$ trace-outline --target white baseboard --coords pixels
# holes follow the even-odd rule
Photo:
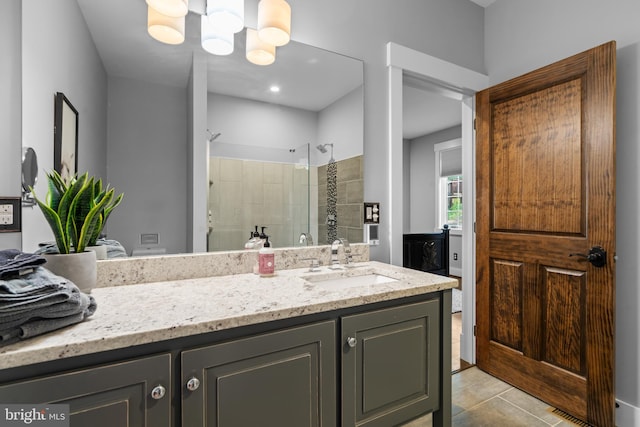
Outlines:
[[[460,268],[450,268],[449,274],[453,276],[462,277],[462,269]]]
[[[625,402],[618,400],[616,400],[619,406],[616,410],[616,426],[621,427],[640,427],[640,408],[634,406]]]

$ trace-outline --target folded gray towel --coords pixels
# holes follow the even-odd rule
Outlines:
[[[83,313],[78,313],[76,314],[60,318],[41,320],[34,320],[4,332],[0,333],[0,346],[8,345],[19,341],[66,327],[83,321],[87,316]]]
[[[17,249],[8,249],[4,250],[0,250],[0,279],[11,278],[9,277],[19,276],[22,271],[45,263],[46,261],[43,257],[37,254],[32,254],[23,252]]]
[[[0,280],[0,323],[2,323],[4,317],[13,317],[17,314],[33,310],[39,308],[66,301],[69,299],[74,291],[78,292],[77,287],[71,282],[66,279],[56,275],[47,270],[43,267],[36,267],[33,272],[21,277],[8,280]]]
[[[116,241],[117,240],[101,238],[96,241],[96,245],[107,246],[107,259],[116,258],[121,258],[128,257],[126,250],[120,242]],[[55,254],[60,253],[55,242],[43,242],[39,244],[39,248],[35,252],[35,254]]]
[[[83,293],[73,283],[50,272],[42,267],[36,267],[35,271],[20,278],[8,280],[0,280],[0,347],[17,341],[65,327],[82,321],[95,313],[97,305],[93,297]]]
[[[5,329],[15,327],[35,318],[54,318],[63,317],[81,312],[87,309],[90,304],[90,297],[82,292],[74,285],[70,284],[68,289],[65,292],[66,299],[56,302],[52,299],[40,301],[34,304],[26,304],[20,307],[20,310],[15,309],[11,311],[0,312],[0,329]],[[57,296],[64,295],[60,291]]]

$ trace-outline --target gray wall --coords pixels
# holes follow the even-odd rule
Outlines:
[[[125,194],[123,202],[110,217],[108,225],[108,237],[120,241],[130,254],[133,248],[140,248],[140,233],[159,233],[159,247],[165,247],[168,253],[181,253],[187,250],[187,135],[187,93],[185,89],[115,77],[109,77],[108,136],[108,179],[116,190]],[[113,234],[109,229],[118,230]]]
[[[0,99],[0,129],[2,129],[2,138],[0,138],[0,169],[1,173],[0,184],[0,196],[7,197],[17,197],[21,195],[21,171],[20,164],[22,151],[21,146],[21,23],[20,15],[21,0],[5,0],[0,3],[0,51],[3,55],[0,65],[0,91],[3,95]],[[21,247],[21,233],[0,233],[0,249]]]
[[[389,262],[389,239],[388,207],[389,193],[387,135],[387,86],[386,43],[391,41],[445,60],[484,73],[484,9],[466,0],[403,0],[400,8],[397,2],[385,0],[355,0],[346,2],[339,0],[329,0],[320,2],[291,1],[293,19],[292,36],[295,40],[364,60],[364,86],[365,114],[364,121],[364,146],[365,200],[381,202],[380,246],[371,247],[371,259]],[[247,2],[245,13],[248,25],[252,25],[251,18],[256,15],[257,3]]]
[[[36,191],[40,198],[44,198],[47,190],[45,173],[53,170],[53,143],[54,97],[56,92],[63,92],[79,112],[78,173],[87,171],[99,178],[106,178],[106,105],[107,101],[106,84],[106,74],[80,10],[75,0],[30,0],[22,2],[22,106],[23,110],[22,143],[35,149],[38,155],[39,173]],[[39,242],[47,239],[52,240],[53,236],[39,208],[23,209],[23,219],[22,248],[27,251],[33,251]],[[19,140],[14,140],[11,144],[19,144]]]
[[[612,0],[607,2],[574,0],[540,0],[536,2],[525,0],[499,0],[486,9],[485,36],[486,65],[492,85],[611,40],[617,40],[617,214],[616,220],[618,260],[616,266],[617,285],[616,302],[617,306],[616,331],[616,397],[622,402],[618,413],[618,425],[640,425],[640,317],[638,308],[640,304],[640,264],[637,257],[640,252],[640,230],[638,224],[640,205],[638,194],[640,153],[638,142],[640,138],[640,88],[639,84],[640,54],[640,2],[633,0]]]
[[[404,173],[409,176],[408,181],[408,196],[404,200],[404,212],[409,212],[409,216],[405,226],[407,233],[419,233],[432,232],[444,225],[437,223],[436,207],[437,185],[435,178],[435,158],[434,145],[461,137],[461,126],[456,126],[410,140],[405,146],[405,162]],[[462,233],[453,231],[450,235],[450,262],[451,274],[461,275],[462,263]],[[458,254],[458,260],[453,259],[454,252]]]

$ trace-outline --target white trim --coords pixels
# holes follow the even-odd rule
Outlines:
[[[439,89],[439,93],[462,101],[462,140],[463,174],[470,182],[465,187],[465,193],[470,201],[467,205],[472,214],[463,216],[463,229],[472,230],[475,217],[475,172],[474,168],[475,148],[473,125],[474,111],[474,93],[489,86],[489,76],[476,72],[391,42],[387,46],[388,88],[388,141],[389,163],[389,259],[392,264],[402,265],[403,202],[402,113],[402,104],[403,76],[405,72],[416,75],[432,83]],[[468,362],[475,363],[475,338],[472,331],[475,320],[475,233],[468,232],[463,234],[462,243],[462,271],[463,289],[472,291],[463,293],[463,328],[461,336],[461,357]]]
[[[619,406],[616,410],[616,426],[640,426],[640,408],[634,406],[630,404],[617,399],[616,400]]]
[[[453,276],[462,277],[462,270],[463,269],[450,267],[449,272],[449,274]]]
[[[444,151],[456,148],[461,147],[462,143],[462,139],[461,138],[457,138],[452,140],[446,141],[440,143],[434,144],[434,150],[435,152]]]

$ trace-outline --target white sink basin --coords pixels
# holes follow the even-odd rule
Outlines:
[[[305,277],[306,280],[320,286],[335,289],[382,284],[386,283],[397,282],[398,280],[384,275],[373,273],[368,274],[344,276],[331,276],[327,277],[320,276],[316,277],[310,276]]]

